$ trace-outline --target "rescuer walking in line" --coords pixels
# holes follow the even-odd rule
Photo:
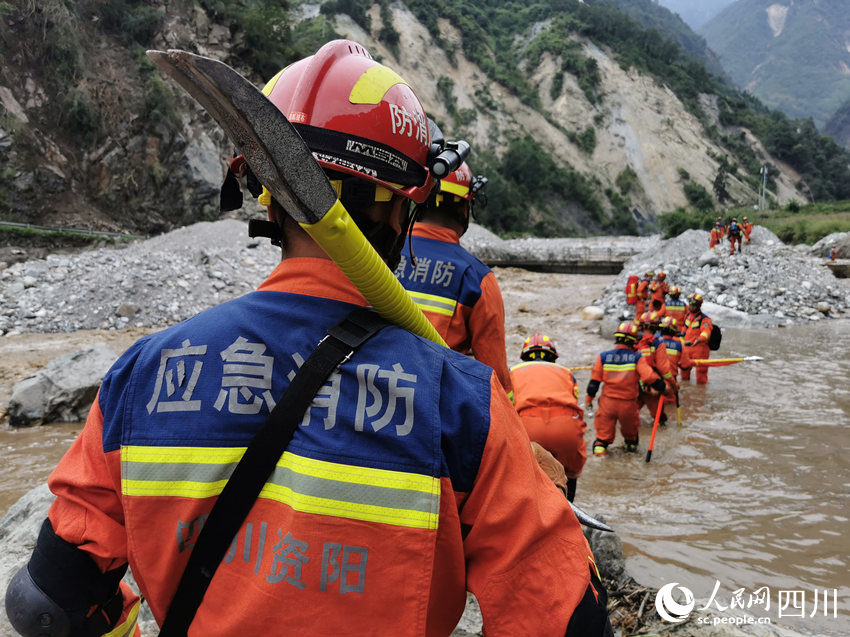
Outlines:
[[[531,440],[543,446],[563,465],[567,478],[567,497],[572,502],[575,495],[577,479],[580,475],[587,456],[584,434],[586,427],[583,411],[579,405],[579,390],[572,372],[556,363],[558,355],[554,342],[547,336],[536,333],[525,339],[520,356],[523,362],[511,368],[515,406]]]
[[[644,278],[639,281],[637,285],[637,301],[635,307],[635,321],[638,321],[640,316],[648,309],[652,282],[655,275],[655,271],[649,270],[644,273]]]
[[[450,347],[464,354],[470,353],[478,360],[492,367],[510,396],[512,390],[505,349],[505,316],[502,295],[494,273],[479,259],[460,246],[460,237],[466,232],[474,206],[484,204],[483,187],[487,180],[480,176],[475,177],[465,162],[459,169],[441,180],[439,192],[431,194],[424,204],[418,205],[409,245],[404,246],[396,276]]]
[[[753,223],[749,221],[747,216],[744,216],[742,220],[742,229],[744,237],[744,244],[750,244],[750,237],[753,230]]]
[[[685,353],[691,360],[700,359],[708,359],[710,354],[709,341],[713,326],[711,319],[702,312],[703,295],[699,293],[692,293],[689,297],[689,311],[685,321]],[[704,366],[696,366],[696,383],[705,385],[708,381],[708,368]],[[682,368],[682,381],[690,381],[690,370]]]
[[[671,286],[669,293],[670,298],[666,304],[666,315],[676,320],[677,329],[684,335],[684,321],[686,313],[686,303],[680,297],[682,289],[678,286]]]
[[[626,452],[636,452],[639,440],[638,432],[640,420],[638,404],[639,385],[640,381],[660,392],[664,391],[665,383],[652,369],[647,359],[635,350],[639,328],[632,322],[622,322],[615,333],[615,348],[600,353],[593,366],[585,400],[586,408],[591,408],[593,401],[601,386],[602,390],[594,420],[596,438],[593,444],[593,456],[607,456],[607,449],[615,440],[617,423],[619,422]]]
[[[660,331],[660,325],[663,317],[654,312],[650,311],[643,314],[639,328],[643,331],[635,347],[648,361],[651,367],[667,384],[671,393],[675,393],[678,389],[674,374],[675,370],[669,359]],[[650,415],[654,417],[660,400],[664,400],[660,393],[645,385],[638,397],[639,408],[645,405],[649,408]],[[662,408],[660,424],[666,423],[667,417]]]

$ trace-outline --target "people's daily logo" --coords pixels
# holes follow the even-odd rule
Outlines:
[[[655,603],[657,612],[662,619],[672,623],[679,623],[685,621],[695,606],[694,596],[689,589],[678,585],[679,583],[675,582],[664,585],[658,592]],[[683,605],[673,599],[673,587],[677,587],[685,597]]]

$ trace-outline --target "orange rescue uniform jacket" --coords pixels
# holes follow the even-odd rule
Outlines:
[[[708,349],[708,343],[713,327],[713,323],[710,318],[701,312],[695,313],[689,313],[685,320],[685,326],[686,328],[684,337],[685,343],[690,342],[694,346],[700,346],[704,345]]]
[[[540,444],[554,455],[563,465],[569,477],[578,477],[586,460],[586,446],[583,435],[586,429],[583,410],[578,403],[579,390],[571,371],[555,363],[544,361],[527,361],[511,368],[515,406],[532,440]]]
[[[656,280],[651,283],[650,290],[651,301],[660,301],[663,305],[666,299],[666,296],[669,291],[669,284],[665,281],[660,281]]]
[[[467,589],[478,597],[487,634],[563,636],[574,610],[589,590],[593,559],[580,526],[562,494],[538,468],[526,431],[490,368],[393,326],[383,329],[337,369],[317,395],[217,571],[189,631],[190,637],[268,634],[279,630],[294,635],[449,635],[463,612]],[[336,266],[325,259],[285,259],[260,289],[136,342],[108,372],[82,432],[50,476],[49,485],[56,497],[48,516],[57,535],[88,553],[103,572],[128,563],[157,621],[161,623],[204,521],[234,466],[299,367],[329,327],[365,300]],[[137,600],[126,594],[127,609]]]
[[[654,334],[646,332],[637,344],[635,349],[649,362],[651,366],[666,382],[673,378],[673,373],[674,369],[667,354],[666,348],[662,339]]]
[[[682,337],[665,335],[662,339],[664,343],[668,358],[670,360],[671,366],[674,376],[678,374],[680,369],[690,369],[693,365],[688,351],[684,346],[684,342]]]
[[[683,334],[685,329],[684,322],[687,310],[687,305],[682,299],[670,298],[666,304],[666,315],[675,319],[678,331]]]
[[[651,385],[658,377],[653,370],[647,359],[631,348],[622,344],[617,344],[614,349],[603,352],[598,356],[591,371],[591,380],[603,383],[602,392],[603,397],[625,400],[636,400],[639,394],[639,380],[646,385]]]
[[[396,276],[451,349],[466,354],[471,353],[476,359],[493,368],[508,394],[512,393],[511,380],[507,364],[505,342],[505,316],[502,295],[494,274],[485,264],[460,246],[459,237],[452,229],[417,222],[413,227],[411,244],[417,264],[413,265],[408,244],[403,248],[402,259],[396,271]]]

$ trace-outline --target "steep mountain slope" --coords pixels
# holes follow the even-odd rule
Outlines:
[[[695,31],[716,15],[724,8],[735,0],[659,0],[659,3],[677,15]]]
[[[761,164],[771,165],[770,194],[780,203],[805,200],[800,177],[819,188],[803,170],[818,169],[833,155],[811,158],[804,149],[818,142],[811,132],[785,122],[780,135],[764,138],[769,115],[756,114],[669,41],[607,7],[597,7],[570,0],[531,4],[520,10],[508,1],[410,0],[391,4],[352,0],[298,5],[291,10],[263,2],[132,0],[47,0],[37,5],[0,5],[0,156],[0,219],[148,233],[218,216],[218,191],[232,148],[212,119],[144,57],[144,48],[181,48],[222,59],[260,86],[277,69],[337,36],[358,40],[407,78],[449,137],[469,139],[476,151],[469,163],[490,177],[490,206],[481,212],[482,221],[501,231],[564,234],[628,232],[661,211],[707,201],[721,172],[731,197],[720,205],[755,203]],[[850,183],[832,173],[823,179],[826,185]],[[263,215],[254,203],[246,203],[246,214]]]
[[[836,112],[827,123],[824,128],[824,132],[835,140],[839,144],[845,148],[850,150],[850,100],[847,100]]]
[[[606,4],[614,7],[632,17],[645,26],[653,28],[678,44],[689,54],[703,63],[710,72],[717,75],[723,75],[723,68],[714,52],[710,50],[704,38],[696,34],[693,26],[689,25],[686,20],[673,9],[655,0],[592,0],[593,4]],[[721,0],[726,4],[716,7],[715,12],[733,0]],[[710,7],[706,6],[701,9],[706,12],[711,11]]]
[[[850,96],[850,14],[846,0],[737,0],[700,29],[712,50],[717,53],[723,66],[735,83],[758,97],[768,105],[778,108],[792,117],[812,117],[816,125],[822,126]]]

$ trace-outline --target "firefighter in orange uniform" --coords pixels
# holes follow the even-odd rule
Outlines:
[[[719,220],[715,225],[710,232],[709,241],[709,249],[714,250],[716,246],[720,244],[722,240],[723,236],[723,230],[721,226]]]
[[[423,205],[418,205],[409,243],[405,243],[396,276],[451,349],[466,354],[471,353],[476,359],[493,368],[510,397],[512,390],[505,349],[505,315],[502,295],[494,273],[479,259],[460,246],[460,238],[466,231],[475,206],[482,205],[485,200],[481,191],[487,180],[480,176],[474,177],[466,162],[459,169],[441,180],[438,193],[432,193]]]
[[[571,371],[555,363],[558,357],[555,345],[549,337],[536,333],[525,339],[520,357],[523,362],[511,368],[515,406],[532,441],[538,443],[551,453],[564,467],[567,478],[567,497],[571,502],[575,495],[577,479],[580,475],[587,456],[584,434],[586,427],[583,410],[579,406],[579,390]]]
[[[703,295],[699,293],[693,293],[689,296],[688,311],[685,321],[685,352],[691,360],[708,359],[710,354],[709,341],[713,327],[711,319],[702,312]],[[704,366],[696,366],[696,383],[703,384],[708,383],[708,368]],[[690,371],[682,368],[682,381],[690,381]]]
[[[635,350],[639,328],[632,322],[622,322],[615,333],[615,348],[600,353],[593,366],[585,400],[586,408],[590,409],[601,384],[602,391],[594,421],[596,436],[593,446],[594,456],[606,456],[608,447],[615,441],[617,421],[619,422],[626,452],[636,452],[639,440],[639,410],[637,401],[641,382],[661,392],[665,390],[665,383],[652,369],[647,359]]]
[[[753,230],[753,223],[748,220],[748,217],[744,216],[742,220],[742,227],[744,238],[744,243],[749,245],[750,241],[750,237]]]
[[[740,254],[741,250],[741,247],[743,232],[735,217],[733,217],[730,222],[728,230],[728,233],[730,245],[730,254],[735,254],[737,243],[737,249]]]
[[[684,339],[680,336],[676,319],[671,316],[665,316],[661,321],[660,328],[667,355],[670,362],[674,378],[678,377],[681,369],[691,369],[692,363],[687,352],[684,347]]]
[[[639,320],[639,317],[645,312],[649,305],[651,287],[655,273],[653,270],[645,271],[644,278],[639,281],[637,285],[637,301],[635,307],[635,320]]]
[[[655,281],[651,284],[650,291],[651,300],[656,301],[660,301],[663,305],[666,301],[666,297],[669,291],[670,287],[666,279],[666,272],[662,271],[658,271]]]
[[[670,298],[666,304],[666,310],[665,315],[675,319],[677,328],[680,332],[680,334],[684,334],[684,321],[686,313],[686,303],[680,298],[682,289],[678,286],[671,286],[669,293]]]
[[[486,634],[563,636],[610,635],[605,594],[580,524],[565,498],[538,467],[526,431],[491,367],[389,324],[351,353],[328,378],[295,426],[294,434],[213,575],[189,628],[175,628],[168,634],[234,636],[283,633],[295,635],[450,635],[462,615],[469,590],[479,599]],[[118,583],[129,565],[157,623],[162,624],[197,541],[212,525],[210,514],[234,468],[291,383],[310,362],[308,356],[343,318],[369,303],[338,266],[265,188],[260,197],[269,219],[258,229],[283,246],[280,263],[259,289],[142,339],[129,348],[106,374],[84,428],[48,480],[54,499],[29,563],[16,573],[7,587],[6,612],[13,626],[24,635],[132,635],[140,598]],[[426,113],[411,87],[354,41],[334,40],[306,59],[292,63],[266,84],[265,95],[284,114],[298,114],[296,127],[340,196],[339,220],[357,224],[390,270],[396,267],[413,203],[424,201],[434,184],[429,172],[434,156]],[[392,126],[401,111],[410,125],[396,132]],[[340,350],[349,341],[333,331]]]
[[[660,270],[656,276],[650,287],[650,305],[649,310],[656,312],[662,316],[666,315],[666,298],[670,288],[666,278],[666,273]]]
[[[667,354],[666,349],[660,333],[660,325],[663,317],[652,311],[642,314],[640,328],[643,332],[635,347],[648,361],[653,369],[667,384],[670,393],[674,394],[678,389],[674,374],[674,368]],[[645,405],[654,419],[659,402],[662,398],[661,394],[652,390],[648,387],[644,387],[638,398],[639,408]],[[667,419],[666,414],[662,411],[659,423],[665,423]]]

